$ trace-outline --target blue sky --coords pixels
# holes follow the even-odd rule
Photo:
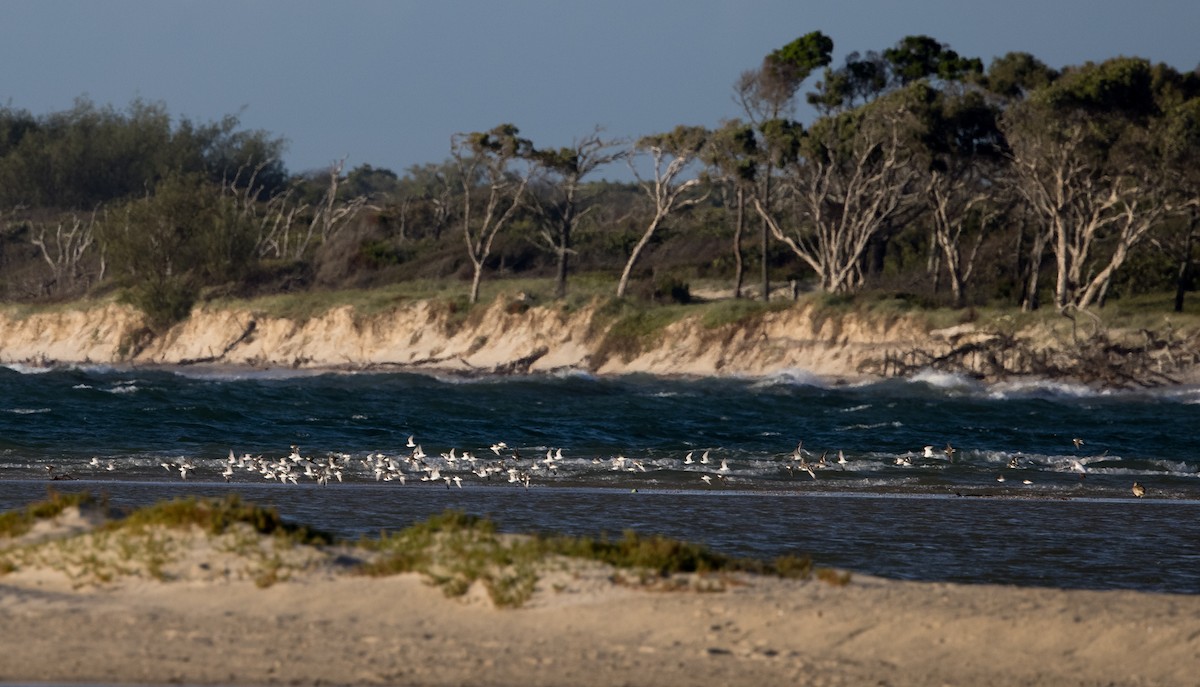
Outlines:
[[[1122,55],[1140,56],[1187,71],[1200,65],[1200,2],[1185,0],[1058,2],[1051,0],[958,1],[942,0],[745,0],[725,2],[706,0],[430,0],[425,2],[368,0],[7,0],[0,5],[0,101],[38,115],[69,108],[78,95],[123,109],[134,98],[164,102],[171,114],[205,122],[238,113],[244,128],[264,129],[289,141],[285,162],[293,173],[318,168],[345,156],[349,168],[365,163],[401,172],[412,165],[445,160],[452,133],[487,129],[504,121],[516,124],[537,146],[562,146],[600,126],[612,137],[634,137],[686,124],[711,126],[740,114],[731,97],[733,81],[770,51],[809,31],[820,30],[835,41],[835,65],[849,51],[883,50],[909,34],[928,34],[964,55],[990,60],[1009,51],[1028,51],[1055,68]]]

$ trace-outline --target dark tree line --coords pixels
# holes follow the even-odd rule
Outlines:
[[[401,174],[367,165],[290,175],[280,161],[284,143],[261,131],[243,131],[234,116],[215,123],[173,122],[162,105],[136,102],[120,112],[81,100],[69,111],[38,117],[10,108],[0,109],[0,295],[9,301],[69,297],[116,288],[165,325],[207,295],[376,285],[401,279],[458,278],[470,281],[473,301],[486,274],[554,277],[554,297],[567,296],[571,274],[597,274],[617,281],[616,295],[651,294],[692,279],[727,279],[736,297],[770,298],[772,281],[784,279],[824,292],[903,291],[937,304],[1011,303],[1031,310],[1047,303],[1067,314],[1097,307],[1114,296],[1173,290],[1179,310],[1191,288],[1200,212],[1200,75],[1126,56],[1057,70],[1024,53],[1009,53],[986,65],[926,36],[910,36],[879,52],[851,53],[835,66],[832,39],[815,31],[773,51],[732,85],[744,117],[708,127],[685,126],[634,141],[610,140],[598,128],[562,148],[542,147],[511,124],[453,136],[446,162],[413,166]],[[617,184],[596,177],[627,159],[635,181]],[[801,98],[819,114],[809,123],[796,119]],[[756,267],[760,284],[749,290],[746,278]]]

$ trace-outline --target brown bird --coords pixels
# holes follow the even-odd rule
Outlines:
[[[1084,440],[1080,438],[1073,438],[1072,440],[1075,447],[1077,449],[1081,448],[1084,444]]]
[[[1134,496],[1138,498],[1144,497],[1146,493],[1145,487],[1139,483],[1135,481],[1132,486],[1131,490]]]

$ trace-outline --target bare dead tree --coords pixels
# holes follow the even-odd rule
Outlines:
[[[630,157],[630,167],[641,188],[646,192],[654,206],[654,213],[645,231],[633,248],[624,268],[616,292],[617,298],[623,298],[626,293],[631,272],[638,258],[656,231],[670,214],[698,204],[707,198],[707,194],[697,196],[688,194],[701,184],[701,179],[695,177],[680,181],[679,177],[699,155],[705,144],[708,133],[703,127],[689,127],[681,126],[669,133],[645,137],[639,140],[633,151],[647,151],[653,161],[653,180],[644,179]]]
[[[65,293],[74,290],[85,277],[83,266],[85,258],[95,242],[97,209],[85,220],[72,213],[68,219],[62,217],[56,222],[52,237],[47,237],[48,225],[40,224],[32,228],[31,243],[38,248],[43,259],[50,268],[52,277],[47,288],[52,292]],[[104,255],[101,251],[96,282],[103,279],[106,266]]]
[[[528,167],[521,173],[514,173],[513,164],[518,159],[527,157],[533,148],[529,141],[518,136],[519,130],[511,124],[503,124],[487,132],[459,133],[451,137],[452,156],[460,172],[463,189],[463,212],[461,220],[468,256],[473,266],[473,276],[469,302],[478,303],[483,267],[490,254],[495,238],[520,208],[523,195],[530,179],[530,171]],[[485,194],[482,216],[475,220],[472,211],[478,190]],[[482,189],[475,188],[476,179],[482,179]]]
[[[827,120],[830,125],[810,132],[808,154],[783,170],[784,197],[778,211],[770,210],[757,197],[752,200],[756,210],[770,228],[772,234],[815,271],[822,290],[828,292],[850,292],[862,285],[862,259],[872,238],[878,234],[912,202],[917,173],[907,159],[902,132],[906,130],[907,118],[902,112],[892,112],[874,121]],[[793,220],[789,222],[782,216],[790,210]],[[849,144],[843,144],[844,136],[849,136]]]
[[[294,257],[298,259],[303,255],[315,236],[319,236],[322,243],[328,242],[338,231],[349,223],[367,205],[367,197],[361,195],[345,201],[339,201],[338,192],[342,179],[341,173],[344,167],[345,158],[331,164],[328,171],[329,179],[328,184],[320,201],[314,208],[307,230],[302,241],[297,244]]]
[[[331,164],[328,170],[328,183],[319,202],[313,206],[295,201],[297,190],[295,186],[262,200],[263,186],[257,182],[258,173],[274,161],[267,160],[250,170],[243,168],[221,186],[223,195],[233,201],[238,220],[255,228],[255,254],[259,257],[301,259],[316,238],[325,243],[334,236],[367,206],[367,197],[361,195],[345,201],[338,198],[345,158]],[[308,225],[298,230],[301,219],[308,215]]]

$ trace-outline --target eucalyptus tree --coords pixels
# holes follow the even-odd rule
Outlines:
[[[920,80],[934,78],[941,81],[961,81],[970,74],[982,74],[983,68],[980,58],[964,58],[946,45],[926,35],[911,35],[902,39],[893,47],[883,51],[882,57],[889,65],[893,80],[899,86],[904,86]]]
[[[935,291],[944,264],[955,306],[961,307],[966,301],[966,286],[974,273],[977,257],[989,224],[1001,214],[1007,202],[997,191],[1003,171],[1004,142],[997,127],[998,110],[980,91],[946,87],[937,92],[921,82],[908,88],[923,97],[909,99],[921,120],[921,155],[923,195],[931,229],[931,266],[935,276]],[[973,231],[973,240],[967,237]]]
[[[1191,281],[1196,249],[1200,241],[1200,170],[1194,162],[1200,158],[1200,74],[1192,74],[1187,87],[1169,104],[1155,131],[1153,146],[1161,156],[1169,189],[1180,211],[1177,218],[1151,239],[1154,246],[1175,263],[1175,285],[1174,310],[1182,313],[1186,291]]]
[[[1086,309],[1101,298],[1115,272],[1122,266],[1131,251],[1168,214],[1173,205],[1160,178],[1161,166],[1155,161],[1131,155],[1129,151],[1143,146],[1149,126],[1158,109],[1152,93],[1152,69],[1147,61],[1135,58],[1116,58],[1100,64],[1088,64],[1063,74],[1058,80],[1009,108],[999,121],[1010,147],[1016,189],[1045,226],[1056,266],[1055,304],[1061,312]]]
[[[529,158],[534,147],[528,139],[520,137],[518,128],[511,124],[502,124],[486,132],[458,133],[451,136],[451,154],[458,171],[462,186],[462,214],[460,218],[469,259],[474,267],[470,298],[471,303],[478,303],[482,271],[495,239],[519,210],[530,176],[530,167],[525,165],[518,168],[518,163]],[[474,207],[482,199],[482,208]]]
[[[702,183],[700,177],[685,175],[700,157],[710,134],[705,128],[680,125],[670,132],[643,137],[637,141],[628,162],[639,186],[647,195],[653,207],[652,216],[640,239],[634,246],[622,272],[616,292],[618,299],[625,296],[632,270],[643,250],[656,232],[671,214],[693,206],[705,200],[708,195],[695,192]],[[644,178],[633,161],[639,153],[649,155],[652,163],[653,179]]]
[[[570,259],[572,252],[572,234],[579,220],[592,209],[581,194],[584,179],[597,169],[621,159],[628,154],[627,150],[617,148],[619,142],[603,139],[598,128],[591,133],[574,141],[572,145],[555,150],[533,150],[531,156],[541,173],[535,193],[530,194],[529,205],[539,220],[539,239],[556,255],[555,296],[560,299],[566,296]]]
[[[910,161],[916,125],[899,98],[884,98],[850,112],[820,119],[800,138],[800,154],[793,163],[781,169],[782,202],[770,209],[756,197],[753,206],[775,236],[816,273],[820,289],[827,292],[852,292],[863,283],[862,261],[870,241],[912,205],[917,186],[918,170]]]
[[[832,59],[833,41],[818,30],[804,35],[765,56],[758,69],[745,71],[734,85],[734,96],[751,123],[763,135],[760,148],[763,172],[757,175],[760,185],[756,191],[761,202],[768,210],[772,204],[772,188],[773,170],[784,151],[775,149],[775,144],[782,138],[770,135],[769,128],[779,129],[781,123],[790,123],[796,92],[816,69],[828,65]],[[769,299],[770,288],[768,254],[770,229],[764,220],[761,229],[761,285],[763,301]],[[784,141],[790,144],[789,137],[783,137]]]
[[[732,204],[734,225],[732,252],[734,258],[735,270],[733,295],[735,299],[741,299],[744,279],[744,259],[742,247],[742,239],[746,223],[747,197],[753,194],[758,170],[758,146],[753,127],[739,120],[724,122],[721,128],[712,133],[704,158],[709,170],[709,178],[725,197],[727,207]]]

